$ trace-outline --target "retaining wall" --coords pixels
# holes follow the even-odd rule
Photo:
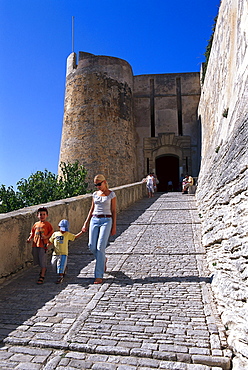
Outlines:
[[[39,207],[43,206],[47,207],[49,215],[48,220],[53,226],[56,231],[59,221],[64,218],[69,220],[70,224],[70,231],[77,234],[81,229],[90,208],[92,199],[92,194],[88,194],[79,196],[52,202],[46,204],[29,207],[5,214],[0,214],[0,233],[1,237],[0,248],[0,283],[18,271],[27,267],[32,263],[32,253],[31,255],[32,244],[26,242],[32,226],[37,220],[36,212]],[[140,182],[113,188],[117,197],[117,212],[119,212],[146,195],[146,185]]]
[[[248,181],[248,38],[248,5],[247,0],[222,0],[219,13],[206,75],[203,87],[198,111],[202,122],[202,160],[197,193],[199,212],[201,216],[203,234],[202,239],[203,245],[206,249],[209,268],[213,274],[212,286],[217,302],[220,314],[228,335],[228,343],[235,355],[233,362],[233,369],[248,369],[248,264],[248,235],[247,231],[248,209],[247,185]]]

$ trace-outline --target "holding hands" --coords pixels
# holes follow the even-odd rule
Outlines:
[[[83,225],[82,229],[81,229],[83,233],[88,231],[88,224],[85,222]]]

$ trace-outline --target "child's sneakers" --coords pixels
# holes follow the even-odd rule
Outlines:
[[[56,282],[56,284],[59,284],[63,282],[64,278],[64,276],[59,276]]]
[[[66,275],[68,271],[68,267],[66,266],[65,270],[63,274],[64,275],[59,275],[58,280],[57,278],[56,284],[59,284],[63,282],[64,278]]]

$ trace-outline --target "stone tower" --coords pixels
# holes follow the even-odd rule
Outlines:
[[[179,181],[181,174],[189,173],[194,177],[198,176],[201,153],[200,122],[197,116],[197,110],[200,97],[200,72],[144,75],[133,76],[132,68],[125,60],[107,56],[97,56],[88,53],[80,52],[77,66],[77,57],[74,52],[68,57],[63,131],[61,144],[60,161],[73,163],[77,160],[88,169],[88,180],[91,184],[96,173],[104,173],[111,187],[139,181],[151,171],[156,173],[159,178],[158,191],[167,191],[168,180],[172,180],[174,190],[179,190],[180,186]]]
[[[118,58],[103,56],[97,56],[79,51],[79,59],[77,64],[75,52],[68,57],[67,64],[66,86],[64,112],[64,116],[60,155],[60,162],[72,163],[76,161],[85,166],[88,172],[88,182],[93,182],[94,175],[101,173],[105,175],[110,186],[117,186],[137,181],[136,148],[134,123],[133,118],[133,76],[132,69],[128,62]]]

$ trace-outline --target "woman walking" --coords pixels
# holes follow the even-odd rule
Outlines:
[[[94,184],[98,190],[93,193],[92,204],[81,231],[85,232],[89,229],[89,247],[93,254],[96,260],[95,269],[95,279],[94,284],[101,284],[103,281],[103,275],[106,270],[106,262],[105,251],[108,241],[110,235],[116,235],[116,194],[108,188],[107,182],[104,176],[99,173],[94,179]]]
[[[154,193],[154,188],[156,187],[156,183],[155,179],[153,175],[153,173],[149,173],[149,174],[146,178],[146,184],[148,195],[149,198],[153,197]]]

